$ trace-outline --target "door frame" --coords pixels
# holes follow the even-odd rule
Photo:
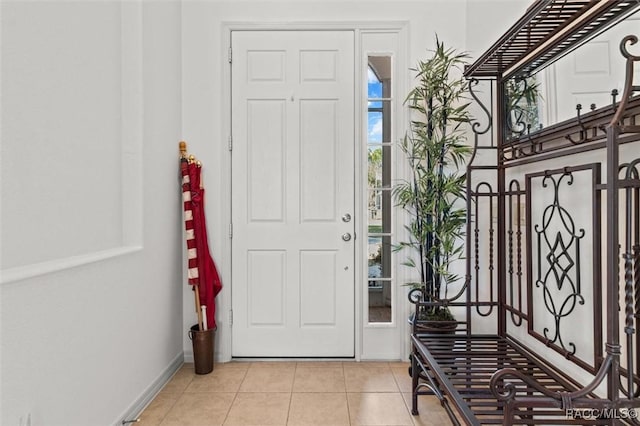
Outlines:
[[[367,166],[363,163],[362,128],[362,119],[365,106],[362,101],[364,94],[362,88],[362,80],[359,72],[362,68],[362,50],[359,35],[364,31],[396,31],[404,41],[400,46],[407,46],[407,37],[408,21],[386,21],[370,22],[348,21],[346,22],[296,22],[284,24],[280,23],[252,22],[221,22],[222,29],[220,52],[231,54],[231,36],[233,31],[332,31],[345,30],[354,32],[354,51],[356,56],[354,63],[354,90],[355,143],[355,157],[354,172],[356,177],[354,192],[354,217],[364,217],[366,210],[363,181],[359,178]],[[223,252],[229,254],[220,259],[228,280],[224,284],[228,291],[223,291],[219,296],[221,317],[227,319],[221,323],[222,329],[218,329],[219,362],[229,362],[232,358],[232,313],[232,288],[233,284],[231,250],[232,241],[230,237],[232,216],[231,208],[232,186],[231,154],[232,104],[230,61],[226,58],[221,62],[222,72],[220,107],[222,119],[221,136],[223,143],[219,144],[222,169],[219,176],[226,176],[225,183],[221,188],[221,202],[229,207],[222,209],[221,224],[229,226],[229,236],[222,242]],[[362,358],[364,321],[363,304],[363,288],[357,284],[366,281],[365,270],[365,246],[356,242],[354,249],[354,278],[355,282],[354,307],[355,322],[354,337],[355,360],[359,362]],[[408,327],[402,335],[403,352],[402,359],[408,358]],[[360,241],[359,236],[366,236],[366,224],[360,223],[355,227],[356,241]],[[406,317],[409,311],[408,303],[398,303],[399,315]],[[403,74],[398,76],[400,88],[405,88],[407,76]],[[406,59],[406,52],[401,52],[401,60]],[[396,119],[406,122],[404,115]]]

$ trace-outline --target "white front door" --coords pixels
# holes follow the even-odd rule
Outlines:
[[[233,308],[232,355],[236,357],[349,357],[354,355],[354,38],[353,31],[233,31],[232,36],[232,304]]]

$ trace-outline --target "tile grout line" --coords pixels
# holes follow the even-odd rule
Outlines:
[[[242,384],[246,378],[250,367],[252,366],[250,364],[244,371],[244,375],[237,388],[233,398],[227,410],[225,417],[220,425],[224,425],[228,419],[229,415],[234,404],[238,396]]]
[[[291,409],[293,392],[295,383],[296,374],[297,372],[298,362],[296,362],[294,367],[294,371],[293,378],[291,383],[291,387],[289,395],[289,403],[287,411],[287,417],[285,421],[285,425],[288,425],[291,413]]]
[[[351,416],[351,412],[348,395],[347,388],[347,383],[345,371],[345,366],[343,361],[342,366],[342,370],[344,383],[345,395],[345,399],[347,406],[347,418],[349,425],[350,426],[354,426],[352,425]]]
[[[389,364],[390,371],[398,389],[398,393],[408,414],[411,421],[411,424],[415,426],[416,425],[416,421],[413,416],[407,402],[404,397],[403,392],[403,391],[399,382],[399,379],[397,378],[392,366],[390,365]]]
[[[161,422],[160,420],[159,426],[163,425],[168,416],[176,405],[182,398],[184,395],[186,390],[193,381],[194,375],[190,373],[188,382],[180,392],[177,392],[177,398],[173,402],[170,407],[162,417]],[[174,379],[177,374],[182,370],[185,369],[186,364],[182,364],[184,365],[179,369],[165,385],[166,386],[170,381]]]

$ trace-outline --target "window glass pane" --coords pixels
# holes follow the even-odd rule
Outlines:
[[[368,83],[369,81],[368,96],[370,98],[387,98],[391,97],[392,77],[391,73],[392,65],[391,56],[369,56]]]
[[[368,278],[378,278],[382,277],[382,237],[375,237],[369,236],[368,241]]]
[[[377,234],[381,233],[388,234],[392,232],[391,226],[392,202],[392,198],[391,189],[380,189],[376,190],[370,190],[368,200],[368,215],[367,219],[368,223],[368,232],[371,234]]]
[[[391,146],[387,145],[369,146],[367,154],[368,160],[368,188],[390,188],[392,183],[391,180]]]
[[[369,294],[369,310],[368,321],[371,323],[386,323],[391,322],[392,317],[391,288],[391,283],[388,281],[370,281],[368,290]]]
[[[374,70],[370,66],[368,69],[368,91],[367,98],[382,98],[382,83],[379,79]]]
[[[368,236],[368,278],[391,278],[391,259],[392,249],[389,236]]]
[[[369,56],[367,103],[367,132],[366,139],[368,160],[367,193],[367,205],[368,245],[367,249],[368,275],[367,281],[368,301],[368,323],[387,323],[392,321],[393,297],[392,293],[393,283],[391,271],[392,247],[392,193],[392,162],[391,153],[393,144],[391,130],[391,58],[387,56]]]
[[[389,143],[391,140],[391,124],[390,119],[391,101],[387,100],[382,101],[370,101],[369,104],[368,112],[367,143]]]
[[[378,188],[383,186],[383,149],[380,145],[379,147],[369,147],[368,152],[368,184],[369,188]]]
[[[379,196],[382,209],[382,214],[383,216],[382,221],[383,233],[387,234],[392,232],[391,226],[392,202],[392,194],[391,189],[381,191],[380,196]]]
[[[369,191],[368,206],[368,231],[370,234],[383,233],[383,222],[382,195],[382,191],[378,190]]]
[[[369,110],[368,115],[367,141],[367,143],[381,143],[383,140],[383,126],[382,111],[373,111]]]

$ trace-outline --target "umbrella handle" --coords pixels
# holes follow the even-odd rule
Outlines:
[[[199,292],[199,284],[195,284],[194,287],[195,295],[194,293],[195,298],[195,302],[196,312],[198,320],[199,330],[202,331],[204,330],[203,323],[203,318],[201,308],[200,309],[201,304]]]

